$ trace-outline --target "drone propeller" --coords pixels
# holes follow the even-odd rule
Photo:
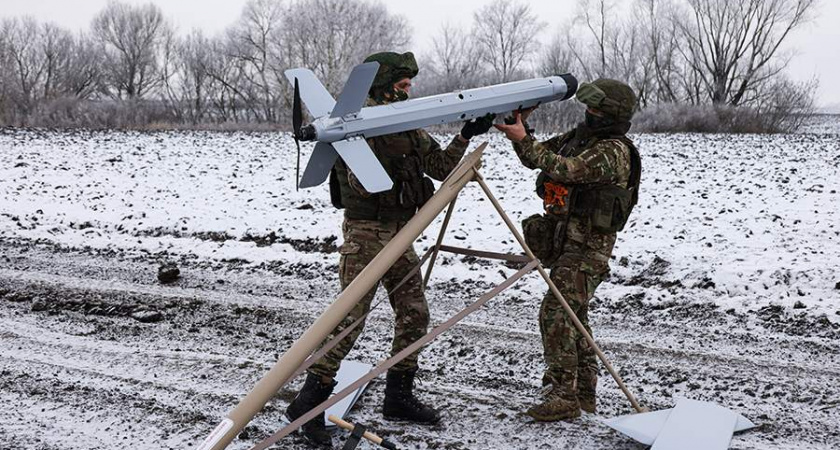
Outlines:
[[[296,190],[299,190],[300,170],[300,156],[301,152],[300,145],[301,129],[303,120],[302,113],[302,109],[298,78],[295,78],[294,89],[294,95],[292,116],[293,126],[293,134],[297,149],[296,179],[295,177],[296,185]]]

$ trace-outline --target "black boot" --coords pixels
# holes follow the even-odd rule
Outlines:
[[[438,411],[431,407],[425,405],[416,398],[413,393],[413,387],[416,370],[399,372],[391,370],[387,372],[383,413],[386,419],[400,419],[420,423],[434,424],[440,420],[440,415]]]
[[[313,374],[307,374],[307,377],[301,390],[286,410],[286,416],[290,421],[294,421],[330,397],[334,387],[337,383],[333,381],[327,384],[322,383],[321,377]],[[301,428],[303,436],[314,445],[318,446],[332,448],[332,442],[331,435],[326,431],[324,414],[323,412],[303,425]]]

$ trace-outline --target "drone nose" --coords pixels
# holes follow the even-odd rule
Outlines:
[[[565,96],[560,100],[566,100],[570,98],[575,95],[579,84],[577,79],[572,74],[566,73],[558,76],[564,81],[566,87]],[[555,91],[559,88],[555,87]]]

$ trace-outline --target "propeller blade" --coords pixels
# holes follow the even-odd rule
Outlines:
[[[293,129],[296,138],[299,138],[303,120],[302,113],[302,104],[300,93],[299,83],[298,78],[295,78],[294,89],[293,112],[292,116],[293,124]]]
[[[294,93],[292,117],[293,123],[293,134],[297,149],[296,178],[295,177],[296,185],[296,191],[299,191],[300,169],[300,156],[301,152],[299,139],[303,120],[302,115],[302,109],[298,77],[296,77],[294,84]]]

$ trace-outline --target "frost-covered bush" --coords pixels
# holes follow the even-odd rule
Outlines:
[[[634,119],[634,132],[695,132],[718,133],[791,133],[799,131],[805,123],[815,112],[815,101],[816,81],[794,82],[785,77],[781,77],[773,83],[771,87],[761,92],[752,92],[749,106],[715,105],[698,105],[686,103],[670,103],[650,105],[639,112]]]
[[[161,103],[152,101],[122,101],[104,100],[100,101],[86,100],[70,97],[63,97],[41,104],[26,120],[26,125],[35,127],[52,128],[128,129],[144,128],[153,123],[175,123],[175,118]]]
[[[798,131],[807,115],[799,112],[774,109],[763,111],[754,108],[708,105],[672,104],[651,105],[637,113],[633,121],[633,132],[687,132],[710,133],[785,133]]]

